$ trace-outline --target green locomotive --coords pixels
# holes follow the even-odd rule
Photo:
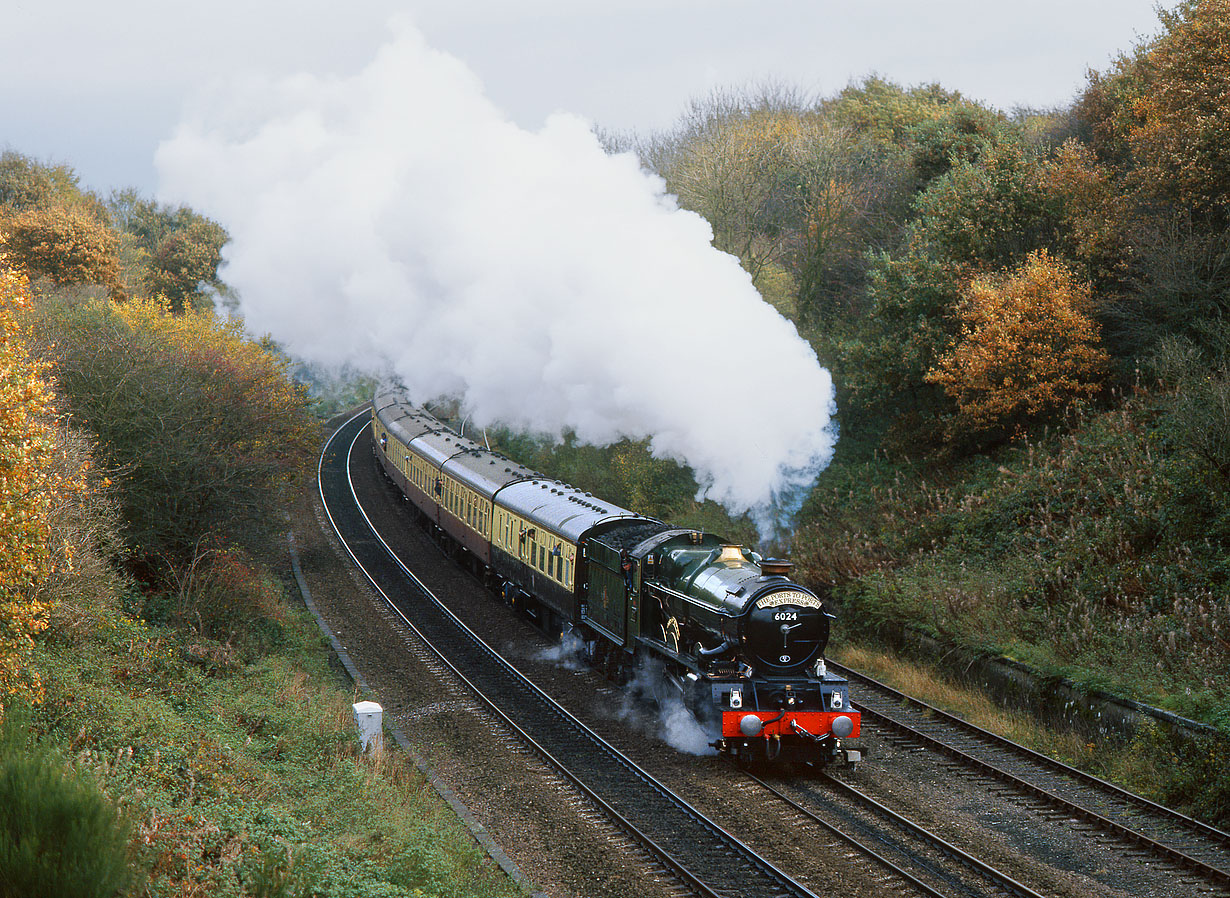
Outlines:
[[[708,534],[648,518],[531,471],[457,434],[395,394],[384,394],[372,403],[372,432],[375,455],[390,478],[442,537],[456,543],[508,601],[521,607],[551,633],[573,632],[583,640],[591,662],[617,677],[628,678],[642,657],[657,659],[696,717],[714,728],[713,747],[744,762],[794,760],[813,763],[858,762],[862,755],[842,742],[859,735],[860,715],[850,707],[847,681],[825,670],[824,654],[829,638],[829,616],[817,594],[789,579],[790,563],[763,558]]]

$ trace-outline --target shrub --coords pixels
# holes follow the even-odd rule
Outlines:
[[[281,498],[305,471],[317,444],[304,393],[288,378],[286,361],[269,345],[246,338],[242,321],[188,308],[179,316],[157,301],[135,300],[122,305],[99,301],[74,304],[46,296],[36,309],[36,324],[53,358],[60,392],[79,423],[97,433],[102,463],[119,472],[127,546],[134,574],[154,582],[169,569],[185,572],[198,554],[212,546],[236,544],[259,551],[281,524]]]
[[[140,878],[130,862],[131,826],[122,818],[116,806],[99,789],[52,754],[17,746],[11,736],[7,745],[0,746],[0,874],[0,898],[60,898],[69,894],[78,898],[107,898],[128,893]]]
[[[1025,264],[1000,278],[974,278],[959,311],[963,324],[962,333],[925,380],[941,385],[958,407],[949,432],[950,440],[976,434],[1011,434],[1015,429],[1061,410],[1073,401],[1095,395],[1109,359],[1097,345],[1100,331],[1092,318],[1089,287],[1076,281],[1063,265],[1043,251],[1031,254]]]

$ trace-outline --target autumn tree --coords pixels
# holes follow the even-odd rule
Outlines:
[[[869,273],[870,315],[859,326],[858,338],[850,344],[843,371],[851,390],[849,407],[854,414],[894,417],[897,429],[915,446],[928,441],[928,434],[950,408],[950,401],[926,376],[962,328],[958,308],[967,285],[979,272],[1015,267],[1031,252],[1055,246],[1061,233],[1064,205],[1048,185],[1042,160],[1019,142],[1003,141],[973,162],[957,163],[950,171],[934,179],[915,202],[915,218],[909,224],[902,249],[877,255]]]
[[[681,205],[704,216],[714,230],[714,246],[737,257],[755,280],[762,268],[781,259],[785,253],[794,186],[784,176],[792,150],[803,138],[804,125],[795,114],[755,109],[716,117],[684,145],[665,172],[668,188],[679,197]]]
[[[31,208],[0,217],[0,225],[8,231],[8,248],[12,262],[24,268],[31,277],[45,277],[55,286],[78,285],[102,285],[114,299],[123,296],[117,257],[118,241],[108,226],[81,208],[54,206],[49,208]]]
[[[31,279],[45,278],[54,286],[77,285],[102,285],[114,299],[124,295],[117,254],[118,240],[111,228],[108,214],[98,197],[80,188],[76,175],[69,166],[44,164],[10,151],[0,156],[0,228],[6,235],[7,253],[12,264],[24,269]]]
[[[1165,32],[1145,56],[1148,89],[1135,99],[1134,110],[1138,120],[1128,136],[1143,185],[1162,199],[1188,208],[1218,224],[1224,224],[1230,212],[1230,136],[1224,124],[1230,119],[1230,0],[1184,0],[1176,9],[1159,11]]]
[[[280,502],[314,453],[315,437],[307,414],[305,394],[288,379],[286,362],[271,346],[246,339],[241,321],[190,308],[175,316],[162,301],[135,299],[121,305],[104,301],[43,304],[38,326],[55,361],[55,373],[74,420],[99,435],[99,454],[120,482],[127,551],[135,573],[149,580],[188,570],[202,552],[231,545],[260,550],[279,525]]]
[[[714,246],[738,257],[763,296],[781,310],[794,309],[798,319],[815,319],[822,310],[850,304],[865,269],[865,248],[888,218],[886,198],[896,198],[902,171],[872,140],[854,146],[848,131],[789,95],[770,94],[766,96],[735,98],[723,95],[693,105],[682,126],[672,139],[643,153],[653,161],[682,205],[706,217],[714,231]]]
[[[1088,285],[1077,281],[1067,269],[1043,250],[1031,254],[1020,267],[996,276],[979,276],[971,281],[959,310],[962,331],[925,379],[940,386],[954,400],[957,410],[949,425],[949,438],[956,443],[974,436],[983,438],[1013,434],[1014,430],[1053,414],[1079,399],[1087,399],[1098,392],[1109,358],[1098,346],[1099,328],[1093,319]]]
[[[221,250],[230,237],[219,224],[185,206],[171,207],[143,199],[134,190],[113,193],[109,206],[114,220],[124,238],[127,263],[138,270],[137,278],[142,282],[146,296],[164,296],[173,311],[178,312],[189,306],[205,307],[212,305],[208,291],[222,288],[218,270],[222,262]]]
[[[55,452],[50,421],[52,396],[45,378],[45,368],[31,354],[18,319],[29,304],[27,279],[0,252],[0,711],[10,694],[37,690],[37,679],[26,669],[35,635],[47,626],[47,605],[34,594],[50,570],[48,511],[57,487],[48,462]]]

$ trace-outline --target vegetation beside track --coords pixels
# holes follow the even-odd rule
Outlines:
[[[242,322],[213,311],[228,300],[217,273],[225,230],[191,210],[162,207],[126,192],[103,200],[79,187],[72,171],[7,152],[0,159],[0,585],[0,896],[338,896],[505,896],[520,892],[480,850],[456,816],[394,745],[379,759],[360,755],[351,710],[353,690],[333,669],[317,627],[276,575],[287,566],[284,508],[309,482],[321,427],[277,347],[244,333]]]
[[[902,87],[872,76],[824,99],[779,90],[715,96],[694,105],[671,132],[629,142],[687,207],[709,218],[718,248],[736,254],[766,299],[792,321],[835,375],[841,432],[836,458],[802,508],[788,547],[806,583],[830,590],[839,611],[838,640],[882,641],[903,626],[1194,717],[1230,733],[1230,328],[1230,138],[1219,124],[1230,117],[1230,0],[1183,0],[1161,13],[1160,28],[1090,79],[1069,108],[999,112],[937,85]],[[80,187],[71,169],[4,152],[0,166],[0,700],[9,729],[4,758],[46,753],[85,775],[129,814],[135,862],[147,894],[375,893],[394,886],[444,892],[473,875],[457,866],[446,884],[421,872],[468,861],[435,853],[453,829],[333,830],[316,818],[348,788],[374,782],[371,816],[421,784],[353,757],[343,737],[346,690],[332,685],[318,644],[277,588],[279,509],[307,470],[317,423],[278,349],[212,312],[235,302],[217,274],[226,233],[220,223],[122,191],[105,200]],[[752,526],[696,499],[691,474],[628,443],[601,450],[504,434],[495,439],[525,462],[634,509],[752,543]],[[1223,741],[1189,754],[1157,733],[1141,734],[1146,766],[1093,758],[1149,792],[1227,826],[1230,821],[1230,770]],[[241,710],[243,690],[262,711]]]

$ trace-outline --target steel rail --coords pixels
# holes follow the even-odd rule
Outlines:
[[[976,756],[895,716],[889,708],[903,705],[927,716],[927,722],[950,727],[994,749],[1006,752],[1050,772],[1075,781],[1077,785],[1100,792],[1115,800],[1162,818],[1165,824],[1176,824],[1195,836],[1218,843],[1218,848],[1230,845],[1229,834],[1018,744],[920,700],[907,695],[869,676],[829,661],[829,667],[845,676],[853,683],[867,685],[884,697],[884,707],[871,707],[863,697],[851,703],[862,713],[971,767],[1038,797],[1070,814],[1083,818],[1125,840],[1143,847],[1186,869],[1223,885],[1230,885],[1230,870],[1204,860],[1146,833],[1066,797],[1000,765]]]
[[[1039,893],[934,833],[917,824],[858,789],[825,773],[826,786],[842,793],[852,800],[861,803],[930,844],[942,853],[988,879],[1007,892],[1020,898],[1044,898]]]
[[[398,556],[379,533],[358,498],[350,472],[350,455],[364,427],[360,427],[350,442],[345,461],[347,484],[356,507],[372,534],[415,591],[429,600],[457,631],[482,651],[520,688],[532,694],[539,703],[624,770],[737,855],[749,869],[772,884],[773,893],[815,898],[815,894],[759,856],[756,852],[686,802],[595,733],[525,677],[444,606]],[[378,582],[338,524],[325,489],[324,464],[330,448],[341,433],[366,413],[360,413],[343,424],[328,441],[318,464],[318,482],[326,515],[352,560],[395,614],[506,727],[569,781],[617,825],[678,876],[687,885],[702,895],[717,898],[733,893],[718,891],[690,870],[665,847],[598,794],[549,749],[515,721],[420,630]]]
[[[905,880],[929,898],[947,898],[943,893],[888,858],[875,849],[860,841],[843,830],[825,820],[813,811],[778,790],[770,784],[755,775],[747,774],[749,779],[764,788],[795,811],[817,824],[831,835],[838,838],[872,859],[894,875]]]

